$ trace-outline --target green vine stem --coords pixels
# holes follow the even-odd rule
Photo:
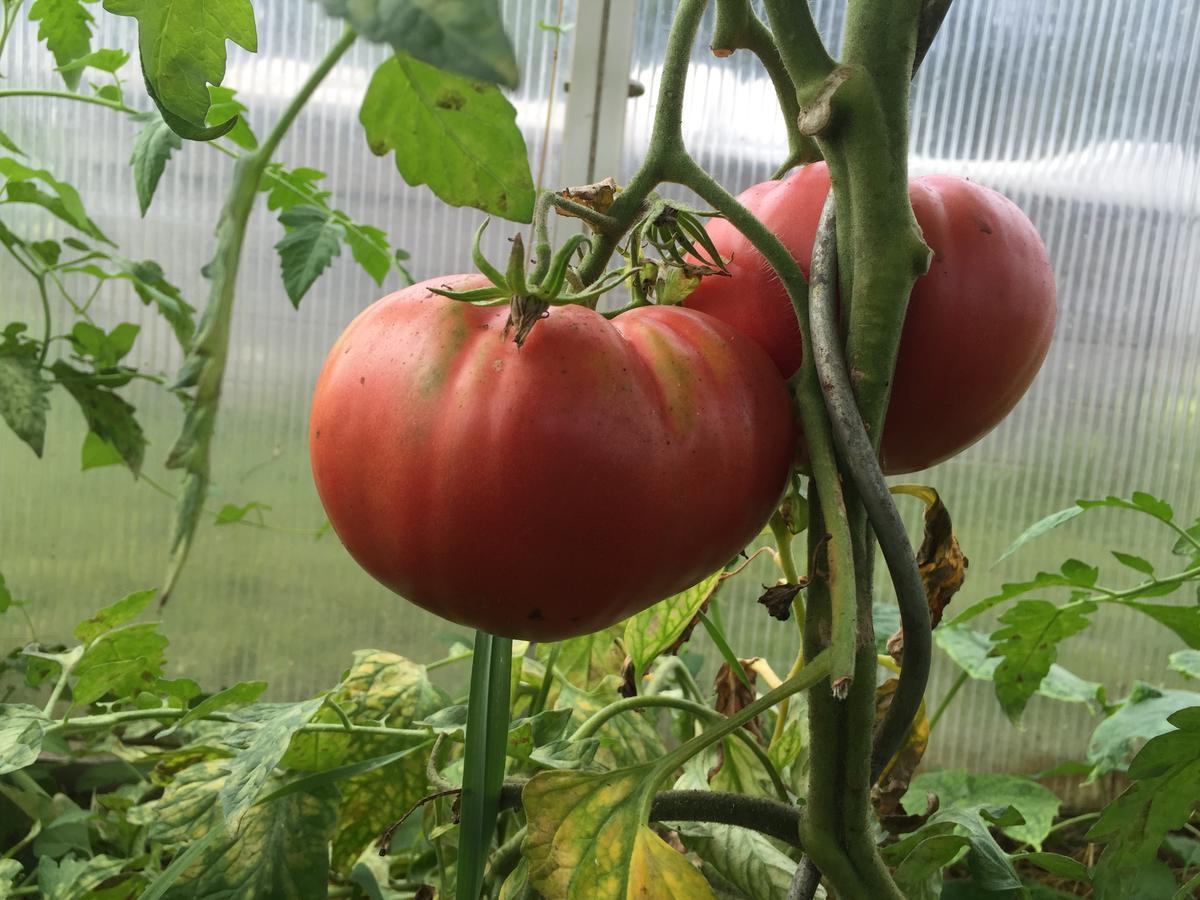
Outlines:
[[[111,100],[95,95],[78,94],[67,91],[28,89],[0,89],[0,99],[30,97],[39,97],[77,102],[109,109],[130,116],[139,115],[140,111],[120,101]],[[316,189],[304,182],[288,182],[270,168],[261,173],[263,179],[300,195],[309,205],[322,205]],[[329,209],[330,219],[348,232],[364,239],[360,243],[365,247],[373,247],[359,223],[337,210]],[[245,154],[218,140],[216,141],[198,142],[234,160],[244,158]],[[395,262],[390,253],[382,250],[371,249],[388,262],[389,267],[395,268]]]
[[[836,300],[837,263],[835,202],[832,195],[826,199],[815,238],[809,284],[809,321],[814,357],[840,458],[853,480],[885,558],[896,591],[904,635],[904,661],[895,695],[877,732],[871,758],[871,778],[872,784],[902,745],[921,704],[927,684],[932,650],[931,628],[928,604],[913,550],[857,408],[842,352]]]
[[[777,687],[748,704],[737,712],[668,753],[655,765],[652,773],[647,780],[650,785],[655,786],[690,759],[722,739],[737,731],[746,723],[796,693],[810,689],[829,676],[830,668],[830,653],[823,652],[811,660],[798,675],[785,681]]]
[[[210,454],[227,358],[238,270],[247,227],[264,172],[290,126],[319,85],[356,40],[355,32],[347,28],[301,87],[262,144],[255,151],[238,160],[217,231],[217,250],[206,271],[212,282],[209,299],[190,350],[182,368],[177,386],[194,388],[194,395],[188,406],[182,431],[168,458],[167,466],[185,470],[184,488],[178,505],[171,545],[171,556],[160,600],[166,603],[187,559],[210,480]]]
[[[805,329],[803,362],[795,381],[796,400],[814,478],[819,487],[817,494],[829,532],[828,551],[828,578],[833,591],[833,621],[831,675],[834,692],[844,696],[853,677],[857,610],[854,561],[849,527],[828,420],[813,360],[811,345]],[[676,173],[679,182],[692,189],[743,234],[774,269],[785,287],[798,316],[808,317],[807,284],[797,263],[779,239],[685,153],[677,163]]]
[[[666,180],[678,181],[675,173],[680,159],[686,157],[682,133],[682,104],[691,50],[708,0],[681,0],[676,9],[667,44],[660,83],[660,89],[647,156],[629,184],[616,197],[608,213],[617,227],[601,232],[592,243],[592,249],[579,267],[579,277],[585,285],[596,281],[602,274],[618,243],[642,212],[646,200],[657,185]]]
[[[959,692],[966,683],[970,677],[968,672],[964,671],[958,675],[929,718],[929,730],[931,734]]]
[[[569,739],[574,742],[591,737],[607,722],[615,716],[628,711],[646,708],[672,708],[687,712],[697,718],[713,723],[723,722],[726,717],[716,710],[702,704],[678,698],[659,695],[649,695],[626,698],[612,703],[595,713],[580,726]],[[757,758],[782,803],[790,803],[791,796],[780,774],[764,748],[755,740],[753,735],[744,729],[738,729],[732,734],[743,742]]]
[[[788,156],[772,176],[776,180],[795,166],[821,159],[820,151],[811,137],[801,134],[798,126],[800,110],[795,86],[770,31],[754,12],[747,0],[716,0],[714,31],[711,46],[713,54],[718,57],[728,56],[738,49],[745,49],[757,56],[772,83],[785,123],[789,149]]]

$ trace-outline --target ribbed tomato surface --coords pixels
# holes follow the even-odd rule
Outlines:
[[[775,365],[754,342],[709,315],[676,307],[645,307],[611,320],[580,306],[553,307],[520,348],[502,335],[507,307],[476,307],[429,293],[429,286],[482,287],[477,275],[429,280],[384,298],[357,316],[331,350],[315,390],[310,425],[311,461],[318,492],[336,532],[352,556],[374,577],[406,599],[452,621],[515,638],[553,640],[600,629],[690,586],[723,565],[757,534],[784,489],[795,442],[790,399]]]

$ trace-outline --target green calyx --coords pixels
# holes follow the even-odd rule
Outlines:
[[[488,279],[490,286],[471,290],[459,291],[431,287],[431,292],[454,300],[487,306],[510,304],[510,314],[505,326],[505,336],[512,334],[514,342],[521,346],[538,320],[546,316],[550,307],[574,304],[593,308],[602,294],[618,286],[633,273],[627,268],[608,273],[591,286],[583,287],[572,266],[573,260],[590,248],[591,238],[581,234],[572,235],[546,260],[539,260],[531,273],[528,269],[528,261],[524,241],[520,234],[514,236],[506,270],[502,272],[488,261],[481,249],[481,239],[490,219],[483,222],[476,231],[472,246],[472,259],[478,271]]]

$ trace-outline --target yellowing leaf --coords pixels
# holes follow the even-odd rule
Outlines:
[[[650,664],[656,657],[681,643],[689,629],[696,624],[696,616],[714,592],[723,572],[717,572],[690,588],[660,602],[627,620],[625,628],[625,648],[635,665],[635,679],[639,680]]]
[[[627,898],[646,898],[650,900],[673,900],[677,898],[692,898],[696,900],[714,897],[711,887],[697,869],[682,855],[669,846],[648,827],[644,825],[639,827],[635,841],[634,852],[631,862]]]
[[[560,771],[538,774],[524,787],[523,800],[527,817],[527,834],[522,850],[528,862],[528,884],[548,900],[671,900],[682,896],[699,900],[713,896],[708,884],[693,866],[645,825],[655,785],[652,764],[599,775]]]

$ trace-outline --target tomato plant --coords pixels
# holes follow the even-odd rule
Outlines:
[[[952,457],[983,437],[1012,410],[1034,379],[1050,347],[1056,315],[1055,286],[1046,248],[1031,222],[1014,203],[989,188],[955,176],[935,175],[911,180],[908,192],[918,224],[933,254],[929,270],[914,284],[902,332],[881,447],[883,470],[895,474],[920,470]],[[802,340],[796,317],[781,281],[745,236],[723,219],[714,219],[707,229],[718,251],[728,259],[729,276],[707,276],[683,303],[729,322],[765,348],[786,377],[801,366]],[[755,184],[738,199],[776,233],[807,275],[820,213],[831,185],[826,163],[813,163],[779,180]]]
[[[148,443],[128,398],[155,383],[182,400],[185,420],[166,464],[183,473],[164,588],[138,591],[78,622],[67,644],[35,631],[0,662],[0,896],[519,898],[590,900],[816,897],[1031,896],[1037,869],[1101,899],[1183,896],[1199,886],[1200,694],[1137,685],[1125,698],[1060,666],[1058,648],[1108,606],[1158,622],[1184,644],[1166,663],[1184,678],[1200,678],[1200,605],[1162,599],[1200,584],[1200,527],[1148,492],[1080,501],[1030,526],[1008,553],[1091,510],[1114,509],[1165,530],[1161,559],[1113,550],[1119,574],[1076,559],[950,610],[968,563],[938,490],[884,479],[957,453],[1011,410],[1038,369],[1054,328],[1054,288],[1044,247],[1023,214],[996,193],[946,175],[907,181],[910,85],[950,0],[849,1],[835,60],[805,3],[763,0],[768,23],[744,0],[679,0],[657,73],[654,130],[632,178],[547,190],[533,174],[518,111],[505,94],[522,76],[496,0],[441,5],[404,0],[321,0],[339,28],[259,141],[225,76],[227,54],[255,53],[259,39],[251,0],[177,0],[170,16],[151,0],[40,0],[0,2],[0,54],[16,27],[53,56],[66,90],[4,85],[0,97],[87,104],[140,124],[130,160],[138,207],[146,215],[165,167],[181,165],[184,138],[233,159],[199,316],[155,262],[126,260],[68,185],[0,131],[0,250],[27,274],[33,319],[0,328],[0,418],[39,456],[55,389],[75,399],[87,423],[83,468],[120,463],[140,474]],[[357,316],[330,352],[314,396],[308,441],[317,490],[345,547],[376,580],[443,617],[475,628],[473,651],[447,635],[448,653],[424,665],[382,650],[359,650],[337,686],[303,700],[260,702],[265,682],[239,682],[207,694],[191,677],[168,677],[159,622],[137,620],[176,585],[201,519],[266,528],[264,502],[205,507],[242,267],[260,196],[283,230],[276,247],[286,297],[298,306],[344,249],[374,282],[408,274],[386,233],[336,208],[318,170],[279,162],[290,129],[360,39],[385,47],[357,112],[367,147],[444,201],[524,224],[502,274],[472,246],[476,274],[433,279],[389,295]],[[1035,696],[1084,705],[1102,720],[1085,748],[1089,783],[1124,768],[1132,785],[1102,811],[1059,819],[1061,799],[1037,778],[920,769],[930,733],[968,680],[990,681],[1002,711],[1016,723]],[[710,23],[713,54],[754,53],[774,85],[789,144],[776,177],[734,198],[688,152],[684,115],[689,71]],[[184,356],[176,379],[138,367],[139,328],[92,303],[104,283],[127,284],[167,320]],[[793,657],[784,675],[724,623],[736,577],[755,586]],[[91,46],[100,11],[137,19],[139,53]],[[961,672],[927,717],[925,695],[935,644]],[[597,33],[562,21],[541,23],[556,97],[558,41]],[[923,502],[926,532],[918,549],[908,537],[892,494]],[[696,209],[659,194],[660,183],[683,185],[705,205]],[[470,677],[438,685],[430,672],[470,660]],[[598,297],[624,285],[629,304],[600,313]],[[0,615],[27,602],[0,577]],[[725,663],[702,688],[697,650]],[[804,433],[805,472],[794,467],[797,423]],[[333,95],[366,80],[352,67]],[[1000,622],[985,633],[974,624],[995,609]],[[890,582],[876,586],[876,547]],[[593,63],[622,77],[605,50]]]
[[[609,320],[580,304],[553,307],[520,347],[506,333],[507,308],[474,306],[431,293],[429,287],[481,288],[481,277],[435,278],[384,298],[357,316],[331,350],[313,397],[309,444],[317,487],[336,533],[359,563],[392,590],[446,618],[497,634],[548,641],[599,630],[703,579],[737,553],[760,529],[784,491],[792,449],[790,400],[767,355],[748,339],[706,314],[678,308],[646,306]]]

